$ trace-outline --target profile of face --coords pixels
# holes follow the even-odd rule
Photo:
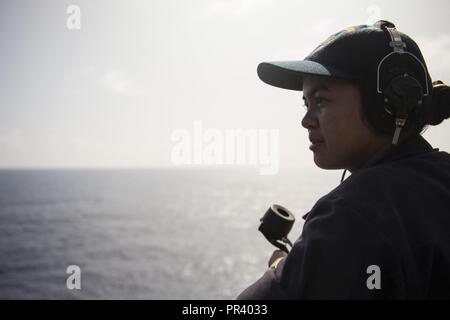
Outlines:
[[[347,169],[351,171],[359,168],[369,161],[378,151],[391,142],[391,137],[378,135],[362,117],[362,99],[360,91],[356,85],[349,81],[328,77],[305,75],[303,79],[303,97],[307,110],[301,125],[308,130],[309,138],[312,143],[310,147],[314,154],[314,161],[317,166],[324,169]]]

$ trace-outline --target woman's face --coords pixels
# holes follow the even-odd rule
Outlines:
[[[379,150],[391,142],[391,137],[377,135],[362,119],[362,113],[361,97],[359,89],[349,81],[326,77],[305,75],[303,81],[303,98],[307,107],[307,111],[302,121],[302,126],[308,130],[309,138],[312,143],[310,147],[314,154],[314,161],[318,167],[325,169],[347,169],[351,171],[360,168]]]

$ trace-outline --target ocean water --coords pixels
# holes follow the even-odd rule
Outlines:
[[[272,203],[282,204],[295,213],[296,221],[290,235],[291,242],[299,236],[303,225],[301,217],[323,195],[339,184],[340,173],[335,171],[295,171],[272,176],[260,176],[257,170],[243,169],[151,169],[147,170],[0,170],[0,299],[233,299],[246,287],[261,276],[266,267],[267,260],[274,249],[257,230],[260,218]],[[69,290],[65,283],[70,274],[66,273],[68,265],[78,265],[81,270],[81,290]]]

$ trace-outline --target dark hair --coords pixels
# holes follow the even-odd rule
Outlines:
[[[427,114],[425,116],[425,125],[439,125],[441,122],[450,117],[450,87],[442,82],[443,81],[438,80],[433,82],[432,98],[432,102],[429,109]]]
[[[424,101],[423,107],[415,109],[413,113],[409,115],[405,126],[402,135],[405,136],[413,135],[422,133],[429,124],[433,126],[438,125],[450,117],[450,87],[441,81],[434,81],[432,84],[432,89],[430,97]],[[395,121],[394,117],[384,110],[384,107],[379,105],[381,103],[376,99],[373,87],[369,84],[359,86],[362,94],[362,108],[364,117],[376,132],[380,134],[393,135],[395,128]]]

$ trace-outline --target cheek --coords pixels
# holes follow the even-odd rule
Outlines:
[[[364,129],[358,113],[347,112],[351,110],[344,110],[344,112],[339,112],[324,114],[322,120],[322,133],[326,141],[326,144],[329,154],[339,157],[347,157],[354,153],[360,143],[360,139],[364,137]]]
[[[343,137],[347,135],[350,130],[348,122],[346,118],[336,113],[329,112],[323,114],[322,120],[320,125],[322,133],[326,141],[328,146],[331,146],[335,144],[340,144]]]

